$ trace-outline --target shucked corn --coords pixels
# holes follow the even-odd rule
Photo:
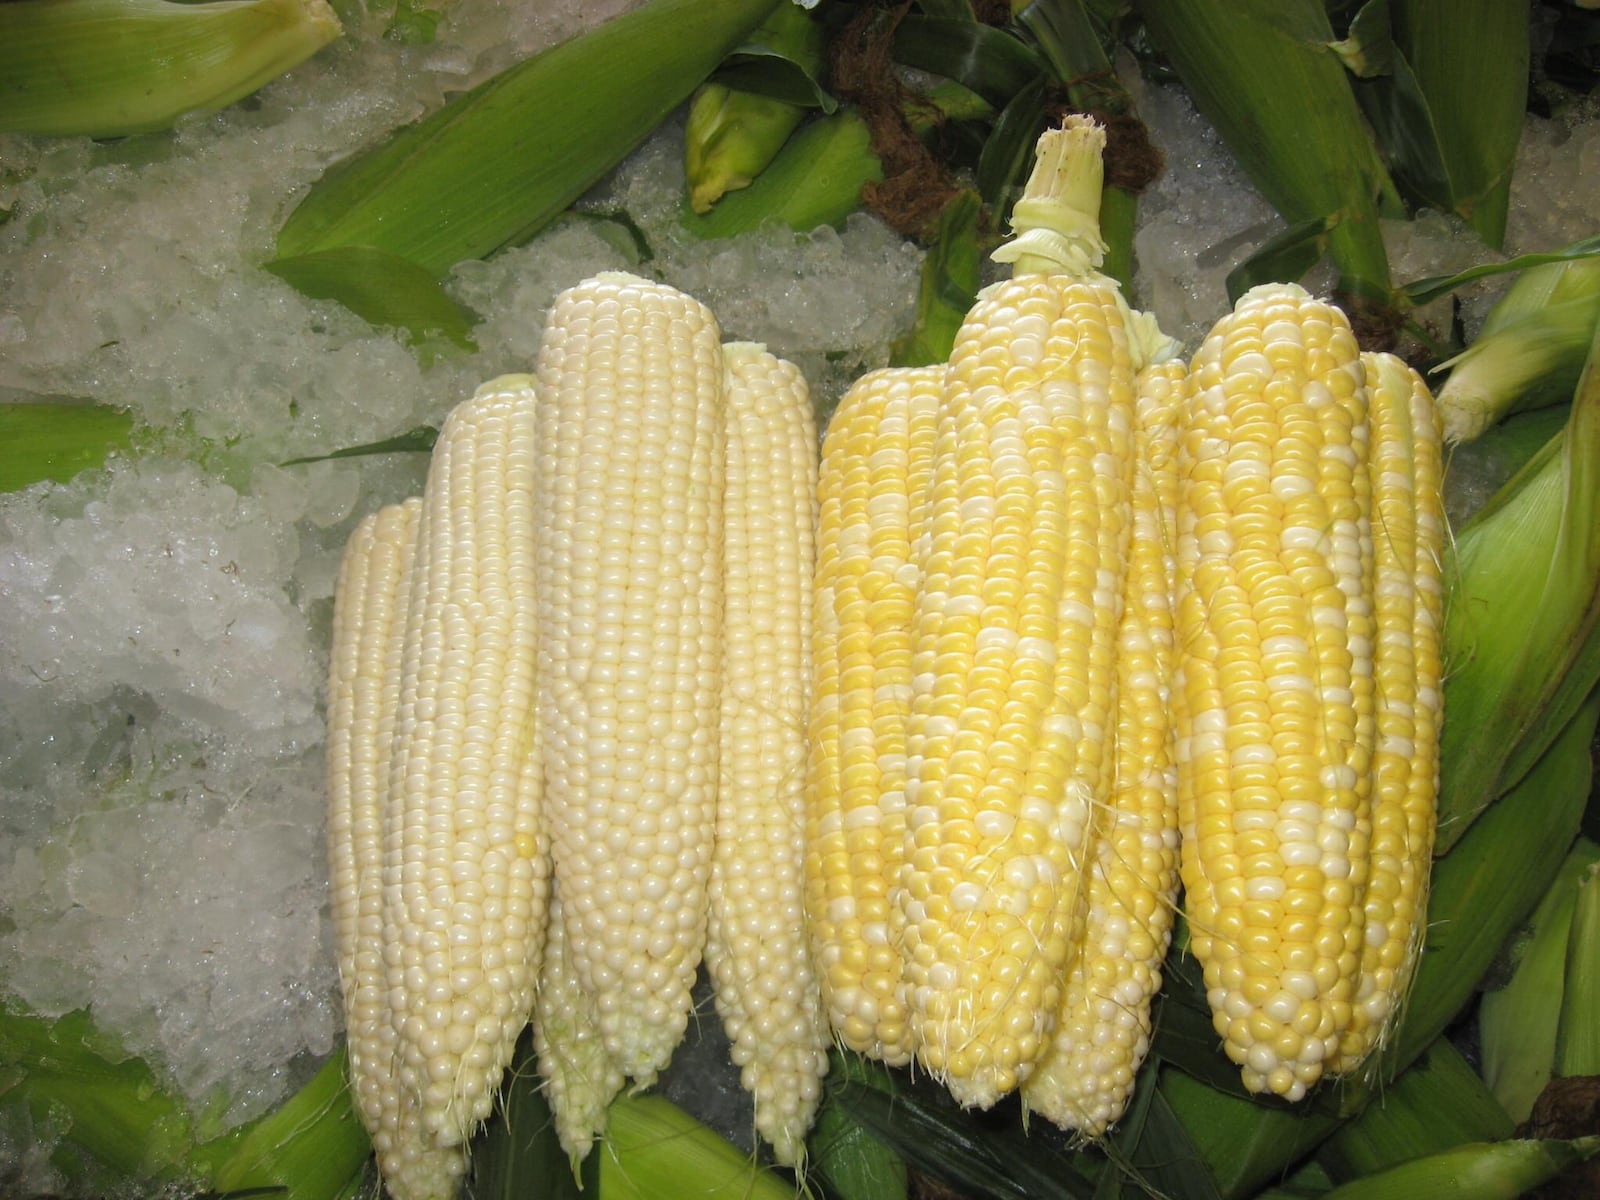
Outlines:
[[[396,1200],[435,1200],[452,1194],[466,1164],[462,1145],[489,1113],[513,1044],[530,1017],[560,1139],[576,1158],[586,1153],[627,1077],[646,1084],[669,1059],[689,1020],[689,993],[703,950],[761,1130],[783,1162],[799,1163],[826,1065],[826,1032],[803,938],[801,824],[816,463],[810,400],[797,370],[753,345],[722,346],[714,318],[687,295],[616,273],[588,280],[558,297],[545,336],[538,377],[504,376],[450,414],[435,448],[425,496],[370,517],[352,536],[338,590],[329,693],[328,786],[335,927],[357,1105]]]
[[[914,1054],[965,1104],[987,1105],[1019,1084],[1027,1107],[1093,1137],[1120,1116],[1149,1040],[1149,1012],[1176,905],[1179,846],[1192,948],[1202,964],[1217,1029],[1249,1088],[1297,1098],[1326,1071],[1353,1072],[1385,1038],[1420,952],[1437,780],[1442,522],[1438,423],[1422,380],[1394,358],[1361,355],[1342,313],[1293,286],[1259,288],[1218,326],[1186,371],[1155,327],[1096,275],[1098,178],[1062,170],[1062,144],[1047,134],[1006,257],[1018,275],[980,295],[947,363],[920,376],[937,429],[923,484],[906,483],[917,445],[891,399],[910,373],[866,376],[844,400],[824,443],[807,897],[830,1016],[844,1044],[896,1063]],[[911,637],[910,715],[900,665]],[[1087,122],[1069,120],[1067,137],[1094,138]]]
[[[762,1132],[783,1162],[799,1164],[824,1073],[827,1024],[847,1047],[901,1064],[915,1057],[964,1103],[986,1106],[1019,1086],[1028,1109],[1094,1137],[1118,1120],[1145,1052],[1181,875],[1190,932],[1220,1035],[1249,1087],[1297,1099],[1325,1072],[1355,1071],[1384,1040],[1420,951],[1437,779],[1442,519],[1438,422],[1423,381],[1395,358],[1360,354],[1341,313],[1291,285],[1255,289],[1213,332],[1191,364],[1097,272],[1100,130],[1072,117],[1046,139],[1003,257],[1016,275],[981,294],[946,365],[869,373],[844,397],[817,455],[804,380],[756,345],[723,346],[712,314],[671,288],[616,273],[585,281],[556,300],[537,373],[489,383],[445,423],[423,497],[375,514],[352,537],[338,587],[329,693],[329,851],[355,1099],[397,1200],[449,1196],[529,1013],[558,1131],[575,1158],[587,1152],[625,1081],[651,1082],[681,1038],[702,953]]]

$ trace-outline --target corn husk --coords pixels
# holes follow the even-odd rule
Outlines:
[[[1525,271],[1492,309],[1472,346],[1439,366],[1451,372],[1436,397],[1447,442],[1471,441],[1508,414],[1568,401],[1573,393],[1600,319],[1600,255],[1544,264]]]
[[[1600,1076],[1600,861],[1586,864],[1577,882],[1564,962],[1564,978],[1552,1063],[1553,1074],[1565,1078]]]
[[[1522,778],[1592,688],[1600,668],[1600,415],[1600,334],[1598,330],[1566,427],[1458,533],[1447,573],[1451,588],[1445,622],[1447,665],[1437,847],[1447,851],[1494,798]]]
[[[1478,1019],[1483,1078],[1507,1113],[1518,1122],[1526,1120],[1552,1073],[1567,967],[1569,932],[1578,895],[1578,881],[1586,868],[1600,859],[1600,843],[1581,838],[1561,866],[1522,935],[1514,945],[1515,967],[1504,986],[1484,992]],[[1598,1025],[1600,1014],[1591,1014]]]
[[[1137,6],[1154,41],[1172,64],[1201,111],[1213,122],[1252,181],[1289,224],[1327,221],[1326,251],[1338,274],[1340,291],[1387,307],[1391,288],[1387,256],[1378,228],[1379,215],[1400,215],[1399,196],[1371,141],[1344,66],[1330,48],[1334,35],[1321,0],[1145,0]]]
[[[186,113],[223,109],[296,66],[340,35],[339,21],[325,0],[215,0],[209,3],[178,3],[167,0],[13,0],[0,4],[0,131],[65,136],[111,137],[165,130]]]
[[[413,125],[403,127],[374,149],[334,166],[318,181],[280,229],[276,248],[280,260],[353,245],[389,252],[439,276],[455,264],[534,234],[613,167],[699,85],[733,47],[773,9],[776,0],[652,0],[639,8],[505,70]]]
[[[1517,1139],[1490,1143],[1473,1143],[1417,1159],[1353,1181],[1326,1193],[1324,1200],[1514,1200],[1600,1152],[1600,1135],[1568,1140]]]

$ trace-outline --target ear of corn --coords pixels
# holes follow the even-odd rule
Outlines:
[[[1527,773],[1600,677],[1600,521],[1594,520],[1600,501],[1596,448],[1600,437],[1600,333],[1598,326],[1565,429],[1488,503],[1455,537],[1447,628],[1450,669],[1445,691],[1450,718],[1443,731],[1438,842],[1447,851],[1488,803]]]
[[[784,100],[731,88],[713,81],[699,88],[689,106],[685,139],[685,168],[692,211],[704,215],[726,193],[747,187],[773,159],[806,114],[803,108]]]
[[[744,1085],[755,1097],[755,1126],[784,1165],[797,1166],[820,1099],[828,1041],[806,939],[804,909],[804,804],[810,686],[811,594],[816,498],[816,432],[809,392],[797,368],[749,342],[723,348],[727,371],[724,563],[725,629],[722,648],[721,747],[706,956],[716,1000]]]
[[[485,384],[446,419],[430,463],[409,587],[384,836],[383,953],[400,1091],[419,1104],[423,1129],[441,1147],[461,1145],[489,1114],[502,1072],[530,1013],[543,940],[549,864],[540,808],[541,776],[533,708],[535,655],[532,520],[534,392],[527,376],[506,376]]]
[[[399,1032],[391,1017],[384,916],[385,825],[395,801],[389,772],[401,686],[403,652],[422,501],[412,500],[381,510],[358,525],[347,546],[337,586],[328,696],[328,834],[334,937],[343,993],[352,1098],[376,1152],[380,1172],[399,1200],[425,1200],[452,1195],[466,1165],[460,1148],[439,1145],[428,1136],[418,1096],[399,1082]]]
[[[1349,1025],[1363,939],[1359,904],[1368,879],[1373,719],[1372,557],[1366,460],[1369,425],[1359,350],[1342,314],[1290,284],[1254,288],[1212,332],[1195,357],[1191,415],[1180,449],[1176,718],[1185,891],[1192,950],[1202,965],[1216,1029],[1249,1088],[1299,1099],[1320,1076]]]
[[[0,131],[61,136],[114,137],[166,129],[185,113],[226,108],[297,65],[340,36],[339,20],[324,0],[220,0],[190,4],[156,0],[15,0],[0,7]]]
[[[1472,346],[1439,366],[1451,372],[1437,395],[1447,441],[1471,441],[1508,414],[1568,400],[1580,376],[1600,315],[1600,254],[1535,266],[1524,271],[1491,311]]]
[[[821,443],[818,554],[814,585],[813,686],[806,812],[806,912],[822,994],[833,1030],[846,1047],[898,1065],[910,1061],[911,1043],[898,942],[900,914],[895,895],[904,858],[906,741],[914,670],[911,622],[916,585],[914,555],[925,534],[924,495],[931,468],[935,415],[943,367],[890,369],[864,375],[842,397]]]
[[[844,110],[809,122],[796,132],[748,187],[726,194],[704,215],[686,211],[682,217],[683,226],[697,237],[708,239],[732,237],[758,228],[773,219],[803,233],[821,226],[839,224],[859,206],[863,187],[882,178],[881,163],[871,147],[870,133],[861,115],[851,110]]]
[[[1178,849],[1175,769],[1171,753],[1170,684],[1173,655],[1172,583],[1175,566],[1176,447],[1179,415],[1184,400],[1186,369],[1181,359],[1145,367],[1138,380],[1136,440],[1139,458],[1132,491],[1133,526],[1116,651],[1115,781],[1090,863],[1084,944],[1066,978],[1062,1003],[1051,1045],[1021,1091],[1026,1105],[1061,1127],[1097,1137],[1121,1116],[1149,1047],[1151,1002],[1158,989],[1177,899]]]
[[[1020,1084],[1043,1053],[1083,922],[1088,843],[1093,811],[1109,794],[1115,629],[1128,543],[1133,462],[1133,343],[1116,286],[1095,275],[1102,133],[1091,121],[1070,119],[1064,129],[1041,139],[1038,165],[1013,218],[1020,232],[1004,256],[1016,264],[1016,277],[983,293],[957,336],[941,396],[913,621],[915,674],[907,739],[906,862],[902,872],[905,976],[917,1057],[965,1105],[987,1106]]]
[[[1441,437],[1433,400],[1421,376],[1392,354],[1363,354],[1370,401],[1371,539],[1375,565],[1372,597],[1376,629],[1373,677],[1376,728],[1372,769],[1370,872],[1363,898],[1363,936],[1359,982],[1352,1000],[1351,1021],[1330,1070],[1343,1074],[1354,1070],[1385,1040],[1409,986],[1425,934],[1426,899],[1434,836],[1442,704],[1442,573],[1446,526],[1443,509]]]
[[[705,307],[669,287],[609,272],[562,292],[550,313],[540,354],[535,520],[531,536],[540,580],[538,709],[556,880],[573,971],[594,1002],[605,1048],[623,1074],[643,1086],[665,1066],[687,1025],[692,985],[705,943],[707,882],[714,834],[721,664],[724,413],[724,367],[718,326]]]

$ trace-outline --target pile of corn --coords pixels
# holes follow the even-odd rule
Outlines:
[[[895,1064],[917,1061],[965,1105],[988,1106],[1012,1091],[1052,1122],[1096,1137],[1121,1116],[1145,1053],[1180,886],[1217,1031],[1248,1088],[1298,1100],[1325,1073],[1353,1072],[1384,1039],[1418,957],[1433,835],[1440,705],[1440,439],[1428,389],[1400,360],[1361,353],[1341,312],[1292,285],[1255,288],[1215,329],[1191,362],[1098,271],[1102,131],[1085,118],[1046,134],[1002,258],[1016,275],[981,294],[944,365],[869,373],[843,399],[817,455],[808,393],[796,370],[749,344],[722,345],[713,315],[680,292],[628,276],[602,275],[561,295],[551,313],[536,374],[494,380],[448,418],[422,496],[374,514],[354,534],[340,580],[329,705],[330,839],[354,1094],[397,1198],[450,1195],[520,1032],[530,1020],[558,1129],[571,1155],[585,1155],[623,1084],[649,1085],[681,1040],[702,955],[763,1135],[783,1163],[801,1161],[829,1039]]]
[[[1248,1088],[1300,1099],[1325,1071],[1352,1072],[1382,1040],[1417,958],[1433,829],[1440,708],[1440,439],[1427,387],[1399,359],[1361,353],[1342,313],[1293,286],[1257,287],[1212,331],[1191,364],[1098,273],[1099,134],[1087,120],[1046,136],[1003,257],[1017,274],[986,291],[965,320],[948,365],[870,374],[845,397],[824,442],[807,901],[830,1020],[846,1046],[897,1064],[916,1058],[965,1104],[986,1106],[1020,1086],[1025,1105],[1064,1127],[1097,1136],[1122,1113],[1146,1049],[1181,876],[1191,950],[1202,965],[1216,1029]]]
[[[330,839],[335,921],[355,1100],[396,1200],[454,1195],[471,1132],[486,1119],[518,1036],[533,1017],[542,1072],[563,1144],[575,1158],[585,1154],[626,1078],[645,1087],[667,1063],[687,1028],[691,986],[703,957],[762,1132],[783,1162],[796,1163],[820,1096],[827,1042],[803,936],[799,836],[804,775],[816,438],[809,393],[797,370],[751,343],[724,344],[706,308],[668,287],[613,273],[564,292],[550,315],[536,375],[497,378],[450,414],[433,453],[424,495],[369,516],[351,538],[338,585],[329,702]]]

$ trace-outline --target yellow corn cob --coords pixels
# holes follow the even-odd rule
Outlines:
[[[1180,442],[1175,706],[1184,882],[1193,951],[1201,965],[1216,1028],[1249,1089],[1297,1099],[1320,1077],[1350,1025],[1364,937],[1362,904],[1370,857],[1370,772],[1374,735],[1372,561],[1366,387],[1356,342],[1342,313],[1290,284],[1253,288],[1211,332],[1191,365],[1190,411]]]
[[[1364,900],[1364,933],[1360,980],[1354,999],[1351,1026],[1330,1069],[1338,1074],[1352,1071],[1383,1041],[1398,1011],[1421,951],[1434,830],[1438,779],[1438,740],[1442,718],[1441,656],[1444,531],[1440,422],[1430,393],[1421,376],[1392,354],[1363,354],[1370,395],[1372,509],[1377,635],[1375,657],[1377,743],[1373,763],[1371,869]]]
[[[1018,264],[1016,278],[985,290],[957,333],[939,413],[929,494],[929,528],[914,616],[917,667],[907,744],[906,861],[902,874],[906,984],[918,1057],[963,1104],[987,1106],[1022,1082],[1047,1043],[1060,1001],[1060,981],[1081,938],[1090,816],[1109,796],[1114,649],[1131,519],[1135,366],[1127,312],[1114,283],[1093,273],[1103,251],[1096,226],[1103,131],[1086,119],[1069,118],[1066,128],[1043,135],[1033,176],[1013,218],[1021,234],[1004,256]]]
[[[916,584],[913,550],[922,530],[936,409],[945,371],[939,366],[874,371],[860,378],[841,399],[823,440],[819,486],[819,539],[815,585],[811,759],[806,805],[806,913],[831,1028],[846,1047],[898,1065],[910,1061],[911,1047],[898,946],[899,911],[893,900],[904,852],[905,734],[910,712],[912,664],[911,617]]]
[[[580,984],[567,950],[558,888],[550,898],[548,933],[535,1002],[533,1023],[538,1069],[546,1084],[544,1091],[561,1146],[575,1164],[586,1158],[596,1138],[605,1132],[608,1105],[624,1086],[624,1077],[604,1047],[592,999]]]
[[[1121,1116],[1133,1089],[1134,1077],[1149,1050],[1151,1001],[1161,982],[1160,965],[1169,944],[1178,883],[1177,776],[1171,760],[1170,677],[1172,658],[1171,580],[1174,572],[1177,419],[1183,400],[1186,369],[1180,359],[1149,366],[1139,375],[1137,404],[1139,465],[1133,486],[1133,529],[1116,650],[1116,746],[1110,807],[1098,816],[1088,887],[1088,905],[1082,950],[1067,977],[1052,1045],[1022,1088],[1026,1105],[1061,1127],[1097,1137]]]
[[[707,309],[668,286],[607,272],[561,293],[551,311],[541,351],[536,525],[541,653],[538,704],[544,749],[547,805],[567,949],[576,975],[595,1005],[605,1046],[622,1073],[645,1085],[665,1065],[686,1029],[692,984],[704,947],[707,885],[714,831],[721,660],[724,369],[719,329]]]
[[[389,1013],[383,937],[383,825],[389,790],[388,767],[400,687],[406,596],[413,564],[421,501],[415,498],[383,509],[360,522],[347,544],[336,589],[328,696],[328,834],[334,937],[343,994],[351,1088],[355,1107],[373,1142],[381,1175],[397,1200],[435,1200],[453,1195],[466,1163],[460,1149],[438,1146],[423,1130],[417,1099],[399,1089],[395,1068],[397,1035]]]
[[[778,1162],[798,1166],[821,1095],[821,1078],[826,1073],[828,1039],[805,933],[803,812],[810,677],[809,663],[817,469],[816,430],[809,392],[798,369],[748,342],[723,348],[728,371],[724,539],[725,595],[720,767],[706,953],[714,994],[744,1086],[754,1096],[756,1129],[773,1147]]]
[[[385,818],[384,944],[400,1086],[420,1103],[423,1127],[443,1147],[463,1143],[490,1112],[501,1074],[529,1017],[543,934],[549,867],[540,814],[540,770],[533,721],[535,638],[532,514],[534,391],[528,376],[507,376],[485,384],[446,419],[430,462],[410,589],[390,773],[391,801]]]

